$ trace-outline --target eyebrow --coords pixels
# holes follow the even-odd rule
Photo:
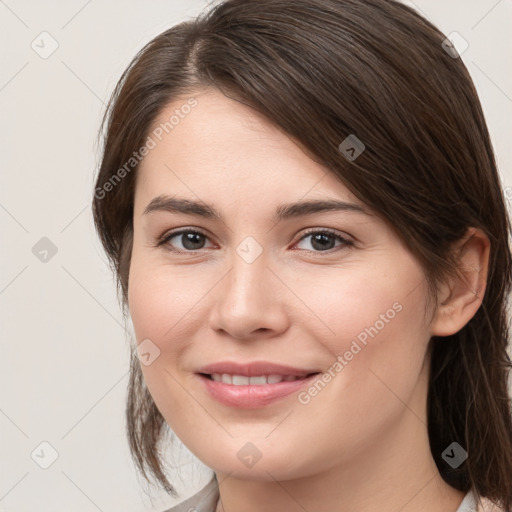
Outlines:
[[[374,216],[367,209],[360,205],[335,199],[326,199],[322,200],[312,200],[294,203],[282,204],[277,207],[274,214],[273,221],[276,222],[287,219],[318,213],[333,211],[343,211],[354,212],[370,216]],[[212,206],[202,202],[198,202],[187,199],[161,195],[151,200],[143,212],[144,215],[158,211],[165,211],[173,213],[180,213],[199,216],[210,219],[222,221],[222,215]]]

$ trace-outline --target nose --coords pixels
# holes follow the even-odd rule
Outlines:
[[[234,250],[230,269],[215,287],[215,291],[212,297],[212,308],[210,314],[210,327],[218,332],[239,340],[245,340],[275,337],[287,330],[289,321],[284,306],[285,291],[283,284],[268,266],[268,262],[264,252],[252,262],[246,261]]]

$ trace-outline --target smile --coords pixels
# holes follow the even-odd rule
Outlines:
[[[248,377],[241,375],[237,375],[214,373],[208,376],[214,381],[237,386],[258,385],[276,384],[284,381],[287,382],[300,380],[306,377],[287,375],[265,375]]]
[[[216,401],[227,406],[242,409],[254,409],[261,408],[299,392],[316,378],[319,372],[303,376],[286,376],[275,374],[255,376],[247,376],[215,373],[211,374],[196,374],[200,380],[207,394]]]

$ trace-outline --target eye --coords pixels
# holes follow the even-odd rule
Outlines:
[[[204,239],[208,239],[206,235],[199,231],[190,229],[183,229],[179,231],[168,233],[158,242],[157,247],[165,244],[171,246],[170,249],[177,252],[193,252],[199,249],[204,249]],[[182,247],[174,248],[170,241],[175,238],[181,243]]]
[[[298,243],[310,238],[310,243],[314,250],[304,249],[310,252],[327,252],[334,248],[334,244],[336,240],[340,241],[340,246],[350,247],[354,245],[354,242],[350,241],[339,234],[335,231],[328,229],[324,229],[320,230],[314,230],[308,231],[305,235],[301,237]]]
[[[207,235],[199,231],[192,229],[181,229],[181,230],[169,233],[165,235],[158,241],[157,246],[167,245],[170,251],[181,253],[191,253],[205,248],[205,240],[208,239]],[[296,245],[302,242],[308,238],[311,238],[311,246],[314,250],[308,249],[304,249],[310,252],[331,252],[331,249],[335,249],[334,244],[337,239],[340,243],[337,248],[354,246],[354,242],[350,241],[339,234],[335,231],[328,229],[316,230],[309,231],[300,238]],[[175,242],[171,244],[172,239],[177,239],[181,246],[175,247]]]

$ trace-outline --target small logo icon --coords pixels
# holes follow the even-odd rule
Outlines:
[[[442,452],[442,458],[454,469],[458,468],[468,457],[468,453],[457,442],[453,442]]]
[[[252,442],[248,442],[238,451],[237,456],[242,463],[249,468],[252,468],[262,457],[262,453]]]
[[[249,264],[255,261],[263,251],[262,247],[252,236],[248,236],[239,244],[236,250],[240,257]]]
[[[160,350],[156,344],[149,339],[144,339],[137,347],[137,355],[142,364],[148,366],[152,364],[160,355]]]
[[[448,53],[448,55],[454,59],[459,58],[461,54],[469,48],[469,44],[457,31],[453,31],[442,41],[441,45],[444,50]]]
[[[31,46],[34,51],[43,59],[47,59],[58,49],[59,45],[56,39],[50,34],[46,31],[43,31],[32,41]]]
[[[43,469],[47,469],[58,459],[59,455],[56,449],[47,441],[43,441],[33,450],[31,454],[31,458]]]
[[[56,245],[52,241],[46,237],[42,237],[32,248],[32,253],[43,263],[47,263],[57,253],[58,249]]]
[[[354,134],[351,134],[339,144],[338,149],[349,161],[353,161],[364,152],[365,148],[366,148],[363,142]]]

